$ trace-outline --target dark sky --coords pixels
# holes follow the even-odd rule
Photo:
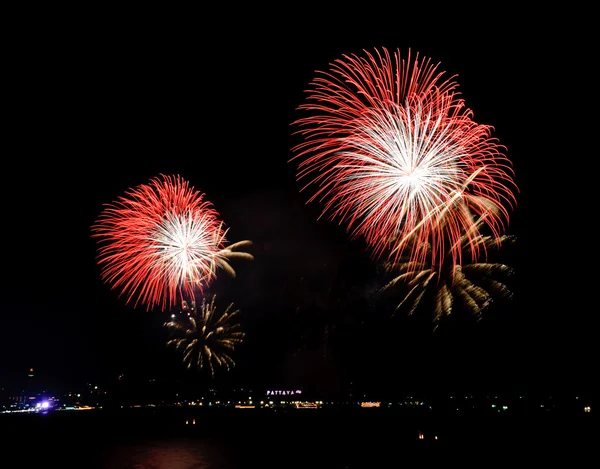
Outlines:
[[[90,229],[104,204],[159,174],[180,174],[211,201],[230,229],[230,241],[253,240],[254,262],[236,261],[237,279],[219,278],[213,289],[224,301],[233,301],[241,311],[248,338],[237,354],[238,368],[228,379],[258,386],[283,386],[323,382],[324,387],[354,380],[375,387],[395,386],[401,389],[454,388],[520,390],[534,388],[589,388],[594,357],[590,284],[584,248],[594,242],[580,240],[586,228],[571,228],[583,210],[570,199],[582,190],[570,176],[582,151],[592,156],[583,139],[573,142],[583,103],[575,95],[588,66],[576,57],[586,41],[567,36],[556,20],[541,20],[518,11],[475,12],[475,18],[460,12],[359,11],[328,17],[292,8],[279,18],[254,11],[230,19],[212,14],[199,21],[133,15],[123,19],[86,17],[85,22],[45,21],[44,15],[18,19],[18,34],[11,39],[4,63],[4,137],[3,206],[4,269],[0,316],[0,379],[9,380],[33,367],[51,383],[110,380],[120,373],[166,379],[182,373],[178,359],[165,349],[164,315],[130,307],[101,281]],[[317,217],[320,207],[306,204],[289,158],[293,141],[290,126],[314,73],[342,55],[383,46],[429,57],[450,75],[456,75],[463,96],[479,122],[491,125],[513,162],[520,191],[508,232],[516,235],[514,301],[478,323],[458,321],[434,332],[426,320],[384,317],[375,305],[377,270],[361,241],[350,241],[343,229]],[[314,301],[330,313],[331,347],[323,358],[322,318],[309,315]]]

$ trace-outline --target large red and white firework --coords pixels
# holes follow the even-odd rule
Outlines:
[[[114,202],[105,205],[99,217],[92,227],[92,236],[99,240],[98,264],[101,268],[101,278],[127,297],[127,303],[132,301],[146,305],[148,309],[159,305],[162,309],[178,304],[185,298],[194,298],[195,292],[202,291],[216,276],[219,266],[232,275],[236,275],[227,261],[232,258],[254,258],[250,254],[234,250],[249,245],[249,240],[226,246],[226,230],[217,212],[203,194],[195,189],[181,177],[161,175],[128,191]]]
[[[415,261],[442,265],[444,255],[452,256],[454,265],[461,265],[462,236],[472,240],[471,252],[478,257],[481,220],[496,238],[505,230],[516,192],[511,163],[504,153],[505,148],[492,135],[493,127],[476,123],[460,95],[455,77],[448,77],[428,58],[402,56],[399,49],[392,54],[384,48],[364,55],[345,55],[331,63],[328,71],[319,71],[307,90],[307,99],[298,109],[306,114],[293,122],[294,134],[303,140],[292,148],[292,161],[297,163],[297,179],[303,182],[302,191],[313,191],[308,202],[319,201],[324,205],[321,215],[346,226],[352,236],[364,238],[376,257],[385,255],[394,260],[408,254]]]

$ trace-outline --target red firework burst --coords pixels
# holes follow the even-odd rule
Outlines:
[[[98,219],[92,227],[92,236],[98,239],[100,244],[98,260],[102,279],[127,297],[127,304],[135,298],[135,305],[142,303],[149,309],[154,306],[167,307],[180,302],[183,297],[193,297],[194,291],[200,290],[215,278],[217,266],[229,267],[225,261],[229,249],[225,248],[227,230],[219,219],[219,214],[206,199],[205,195],[195,190],[179,176],[161,176],[127,191],[112,204],[106,204]]]
[[[465,234],[471,242],[474,262],[480,253],[478,244],[481,222],[498,238],[504,230],[515,201],[512,166],[489,126],[477,124],[460,96],[454,77],[446,78],[429,59],[402,57],[398,50],[392,56],[385,48],[363,56],[345,55],[332,63],[327,73],[318,71],[307,92],[307,101],[297,108],[309,114],[294,121],[295,135],[302,135],[303,141],[292,148],[294,155],[290,161],[298,162],[297,179],[305,182],[301,190],[313,190],[309,202],[319,200],[324,206],[321,215],[345,225],[353,237],[363,237],[377,258],[386,253],[393,261],[409,253],[412,260],[440,266],[446,254],[451,256],[455,265],[461,264],[462,238]]]

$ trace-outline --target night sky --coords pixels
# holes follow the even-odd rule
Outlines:
[[[222,303],[233,301],[241,313],[247,341],[234,353],[238,367],[223,379],[250,386],[338,386],[351,382],[378,389],[471,389],[475,390],[586,389],[591,386],[594,357],[590,278],[589,228],[580,226],[582,189],[572,172],[582,156],[593,159],[584,139],[574,142],[583,103],[575,95],[588,65],[576,58],[578,44],[553,22],[542,22],[521,12],[476,13],[474,18],[455,10],[435,18],[400,10],[349,13],[335,20],[293,9],[280,20],[257,13],[246,21],[208,16],[197,22],[145,21],[142,15],[122,20],[45,23],[43,15],[26,20],[10,44],[3,75],[10,85],[4,87],[3,230],[3,284],[0,302],[0,379],[8,383],[31,367],[51,384],[112,380],[121,373],[142,378],[171,379],[186,375],[178,356],[166,348],[165,314],[133,307],[101,280],[90,228],[105,204],[158,174],[179,174],[210,200],[229,228],[229,241],[253,240],[254,261],[234,261],[237,279],[221,275],[211,289]],[[497,307],[479,322],[459,317],[434,331],[429,318],[388,316],[378,305],[376,291],[381,284],[376,263],[360,240],[351,240],[342,227],[319,217],[319,204],[305,204],[308,194],[300,193],[290,150],[295,141],[290,128],[311,78],[339,56],[384,47],[423,54],[457,79],[462,95],[478,122],[491,125],[514,165],[520,193],[507,232],[518,237],[510,261],[515,270],[513,303]],[[330,331],[326,350],[323,333],[327,323]]]

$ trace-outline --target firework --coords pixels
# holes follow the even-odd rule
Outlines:
[[[395,287],[403,287],[405,294],[395,310],[407,308],[409,315],[414,313],[418,308],[428,306],[432,308],[434,321],[436,325],[442,317],[450,315],[456,307],[473,314],[479,318],[494,300],[510,299],[513,294],[504,280],[513,275],[513,269],[504,263],[484,262],[466,263],[461,266],[456,266],[448,260],[441,269],[433,269],[431,263],[416,262],[405,259],[398,262],[386,262],[386,272],[393,272],[393,278],[383,287],[382,291],[388,291]],[[499,239],[488,236],[479,236],[473,243],[486,252],[486,260],[491,251],[513,244],[515,240],[514,236],[504,235]],[[473,242],[464,237],[462,246],[464,250],[470,250]]]
[[[227,246],[227,230],[210,202],[205,199],[205,194],[195,190],[190,184],[179,176],[160,176],[127,191],[113,203],[106,204],[98,219],[92,227],[92,236],[98,239],[100,245],[98,259],[102,279],[127,297],[126,301],[145,304],[148,309],[158,305],[163,309],[179,303],[182,298],[189,297],[213,281],[220,267],[232,276],[236,274],[228,261],[239,258],[252,259],[252,255],[238,250],[252,245],[250,241],[242,241]]]
[[[443,257],[449,255],[454,266],[461,265],[463,252],[459,240],[466,235],[473,261],[477,260],[480,232],[476,220],[482,220],[495,238],[501,238],[516,200],[512,166],[497,139],[492,136],[493,127],[476,123],[460,95],[455,77],[446,77],[430,59],[403,57],[398,50],[392,56],[385,48],[363,56],[345,55],[333,62],[327,72],[318,72],[307,91],[307,100],[298,110],[308,113],[293,122],[294,134],[301,136],[302,142],[292,147],[293,156],[289,162],[297,162],[297,180],[304,182],[300,191],[313,191],[307,202],[318,201],[323,204],[321,215],[344,225],[354,238],[362,237],[377,258],[387,255],[389,260],[396,261],[407,255],[415,262],[430,261],[440,267],[444,261]]]
[[[216,296],[213,296],[209,303],[204,297],[199,311],[194,300],[189,304],[183,300],[181,313],[173,316],[170,322],[165,323],[165,327],[169,329],[171,339],[166,343],[183,353],[183,360],[189,369],[194,367],[200,369],[208,367],[214,378],[216,367],[223,367],[229,370],[236,364],[230,355],[234,348],[243,341],[244,334],[240,329],[240,324],[236,321],[240,310],[235,310],[232,302],[224,312],[219,314],[216,310],[215,303]]]

